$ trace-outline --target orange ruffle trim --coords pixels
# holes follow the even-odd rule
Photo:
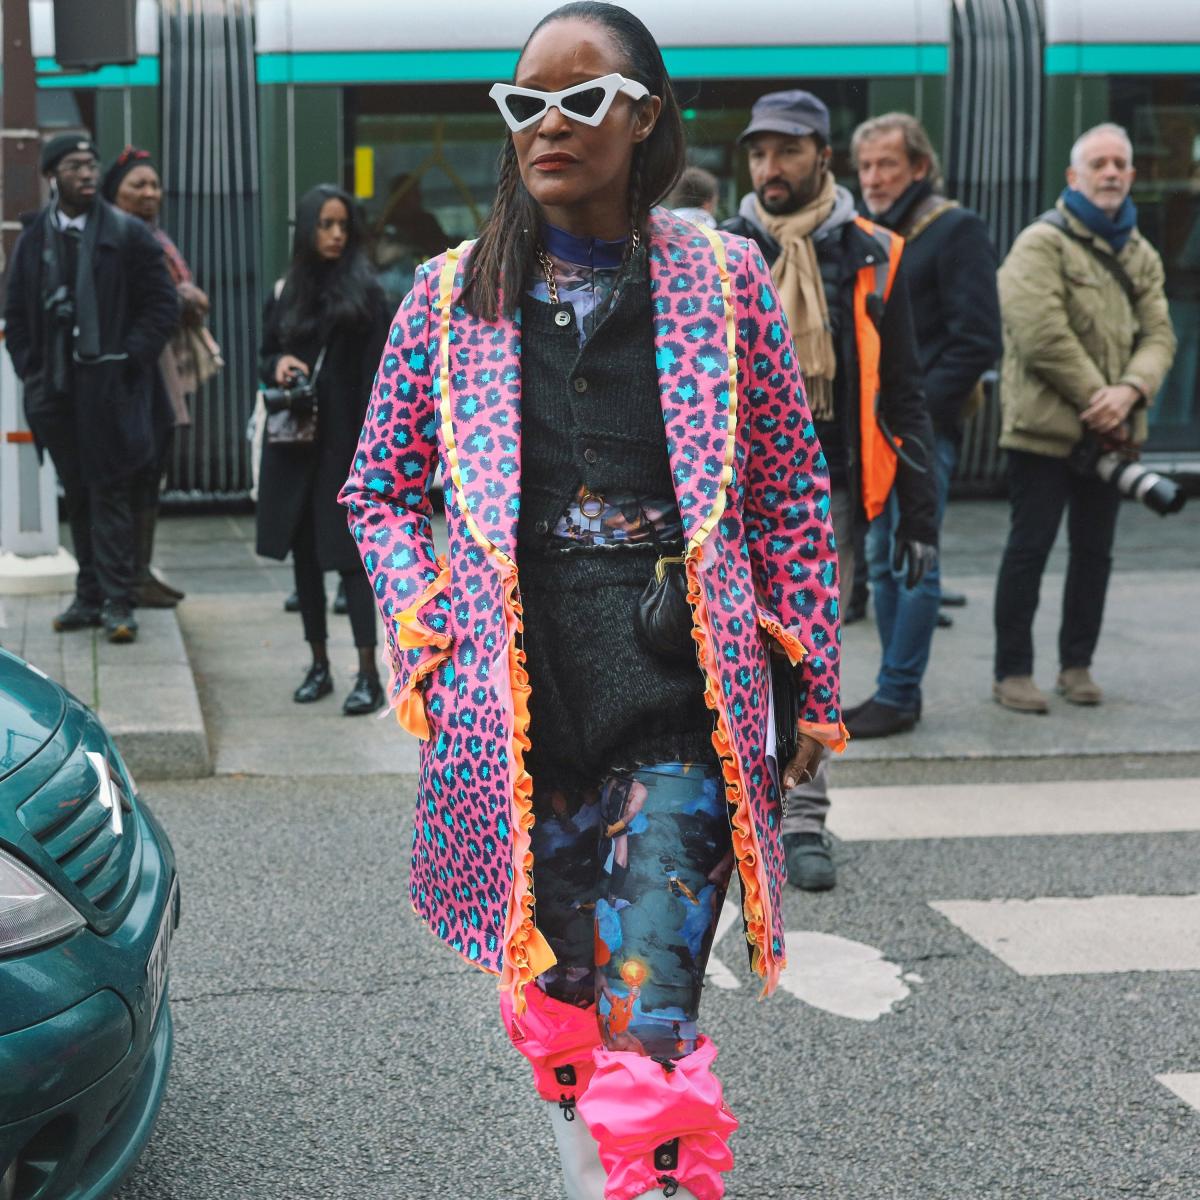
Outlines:
[[[815,723],[802,720],[797,723],[800,731],[812,737],[834,751],[840,753],[844,750],[849,740],[849,734],[844,724]]]
[[[759,624],[786,652],[792,666],[798,665],[807,655],[807,649],[795,635],[783,627],[778,618],[760,606],[758,610]],[[818,723],[801,720],[798,724],[799,730],[822,743],[835,752],[842,752],[848,743],[849,735],[843,724]]]
[[[694,614],[692,634],[706,679],[705,704],[716,716],[712,742],[719,756],[727,800],[731,809],[732,841],[743,891],[743,915],[753,971],[764,978],[764,995],[769,995],[777,985],[785,960],[776,958],[772,950],[768,925],[768,894],[759,852],[757,834],[744,789],[740,766],[719,691],[718,675],[708,634],[704,599],[698,577],[698,563],[703,551],[695,545],[687,554],[688,599]]]
[[[426,585],[414,602],[394,617],[396,645],[400,652],[434,646],[438,652],[419,664],[410,674],[405,684],[392,703],[398,723],[410,734],[424,741],[429,740],[431,733],[420,684],[449,657],[452,639],[448,633],[432,631],[419,620],[418,613],[423,606],[449,586],[451,579],[450,569],[444,558],[438,557],[439,574]]]
[[[504,937],[504,950],[500,988],[511,996],[516,1014],[524,1013],[526,1006],[524,990],[536,977],[554,965],[556,957],[534,921],[533,867],[531,836],[534,820],[532,799],[533,781],[525,766],[525,755],[531,744],[528,732],[530,722],[529,697],[531,690],[525,665],[526,657],[519,645],[523,624],[516,569],[511,566],[504,584],[504,600],[509,639],[509,660],[513,715],[511,766],[513,780],[511,845],[513,877]]]
[[[397,721],[407,732],[423,741],[428,741],[431,736],[423,693],[420,688],[421,682],[438,668],[450,656],[450,650],[446,647],[419,665],[410,675],[406,683],[393,703]]]

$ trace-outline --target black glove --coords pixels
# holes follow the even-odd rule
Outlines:
[[[898,538],[895,542],[892,567],[894,572],[900,572],[907,562],[905,585],[909,590],[913,589],[936,564],[938,560],[938,551],[936,546],[918,541]]]

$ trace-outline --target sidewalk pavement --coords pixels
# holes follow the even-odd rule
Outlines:
[[[413,773],[418,745],[389,716],[344,718],[339,703],[354,681],[355,654],[346,617],[329,615],[335,694],[313,705],[297,706],[290,697],[309,663],[298,616],[281,610],[292,584],[290,567],[254,555],[252,515],[167,515],[159,524],[157,564],[188,596],[177,609],[139,612],[143,633],[133,647],[112,647],[91,632],[55,635],[48,626],[57,598],[4,598],[0,643],[23,654],[96,706],[141,777],[160,778],[190,774],[345,775]],[[923,720],[911,734],[852,744],[834,770],[836,786],[1200,775],[1200,622],[1200,503],[1164,521],[1134,503],[1123,505],[1105,627],[1093,672],[1107,692],[1104,706],[1078,709],[1053,696],[1050,716],[1030,716],[1004,711],[991,700],[991,599],[999,556],[1007,530],[1007,507],[996,501],[953,502],[948,513],[943,547],[946,584],[968,595],[967,608],[953,610],[954,627],[937,633],[926,682]],[[1051,691],[1057,667],[1054,653],[1065,553],[1060,543],[1048,569],[1035,631],[1039,684]],[[845,629],[843,702],[853,704],[870,695],[880,652],[872,619]],[[166,735],[191,721],[189,751]],[[201,711],[208,744],[202,753],[194,736]],[[336,575],[327,576],[331,601]]]
[[[171,610],[138,610],[139,638],[134,644],[118,646],[107,642],[98,628],[60,635],[52,630],[52,618],[70,604],[71,594],[0,596],[0,645],[39,667],[98,713],[117,742],[130,769],[137,779],[186,779],[211,774],[212,764],[204,721],[180,627]]]

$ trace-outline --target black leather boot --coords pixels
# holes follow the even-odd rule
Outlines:
[[[298,703],[312,703],[331,693],[333,689],[331,674],[328,662],[314,663],[308,670],[304,680],[294,693],[293,699]]]
[[[343,702],[343,714],[348,715],[364,715],[378,710],[385,702],[384,690],[378,674],[373,673],[359,672],[352,690]]]

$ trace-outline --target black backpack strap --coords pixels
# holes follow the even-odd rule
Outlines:
[[[1045,212],[1038,217],[1038,222],[1050,225],[1086,248],[1097,262],[1109,272],[1121,287],[1132,307],[1136,308],[1138,296],[1134,282],[1114,254],[1101,251],[1089,237],[1084,237],[1075,232],[1061,211],[1055,208]]]

